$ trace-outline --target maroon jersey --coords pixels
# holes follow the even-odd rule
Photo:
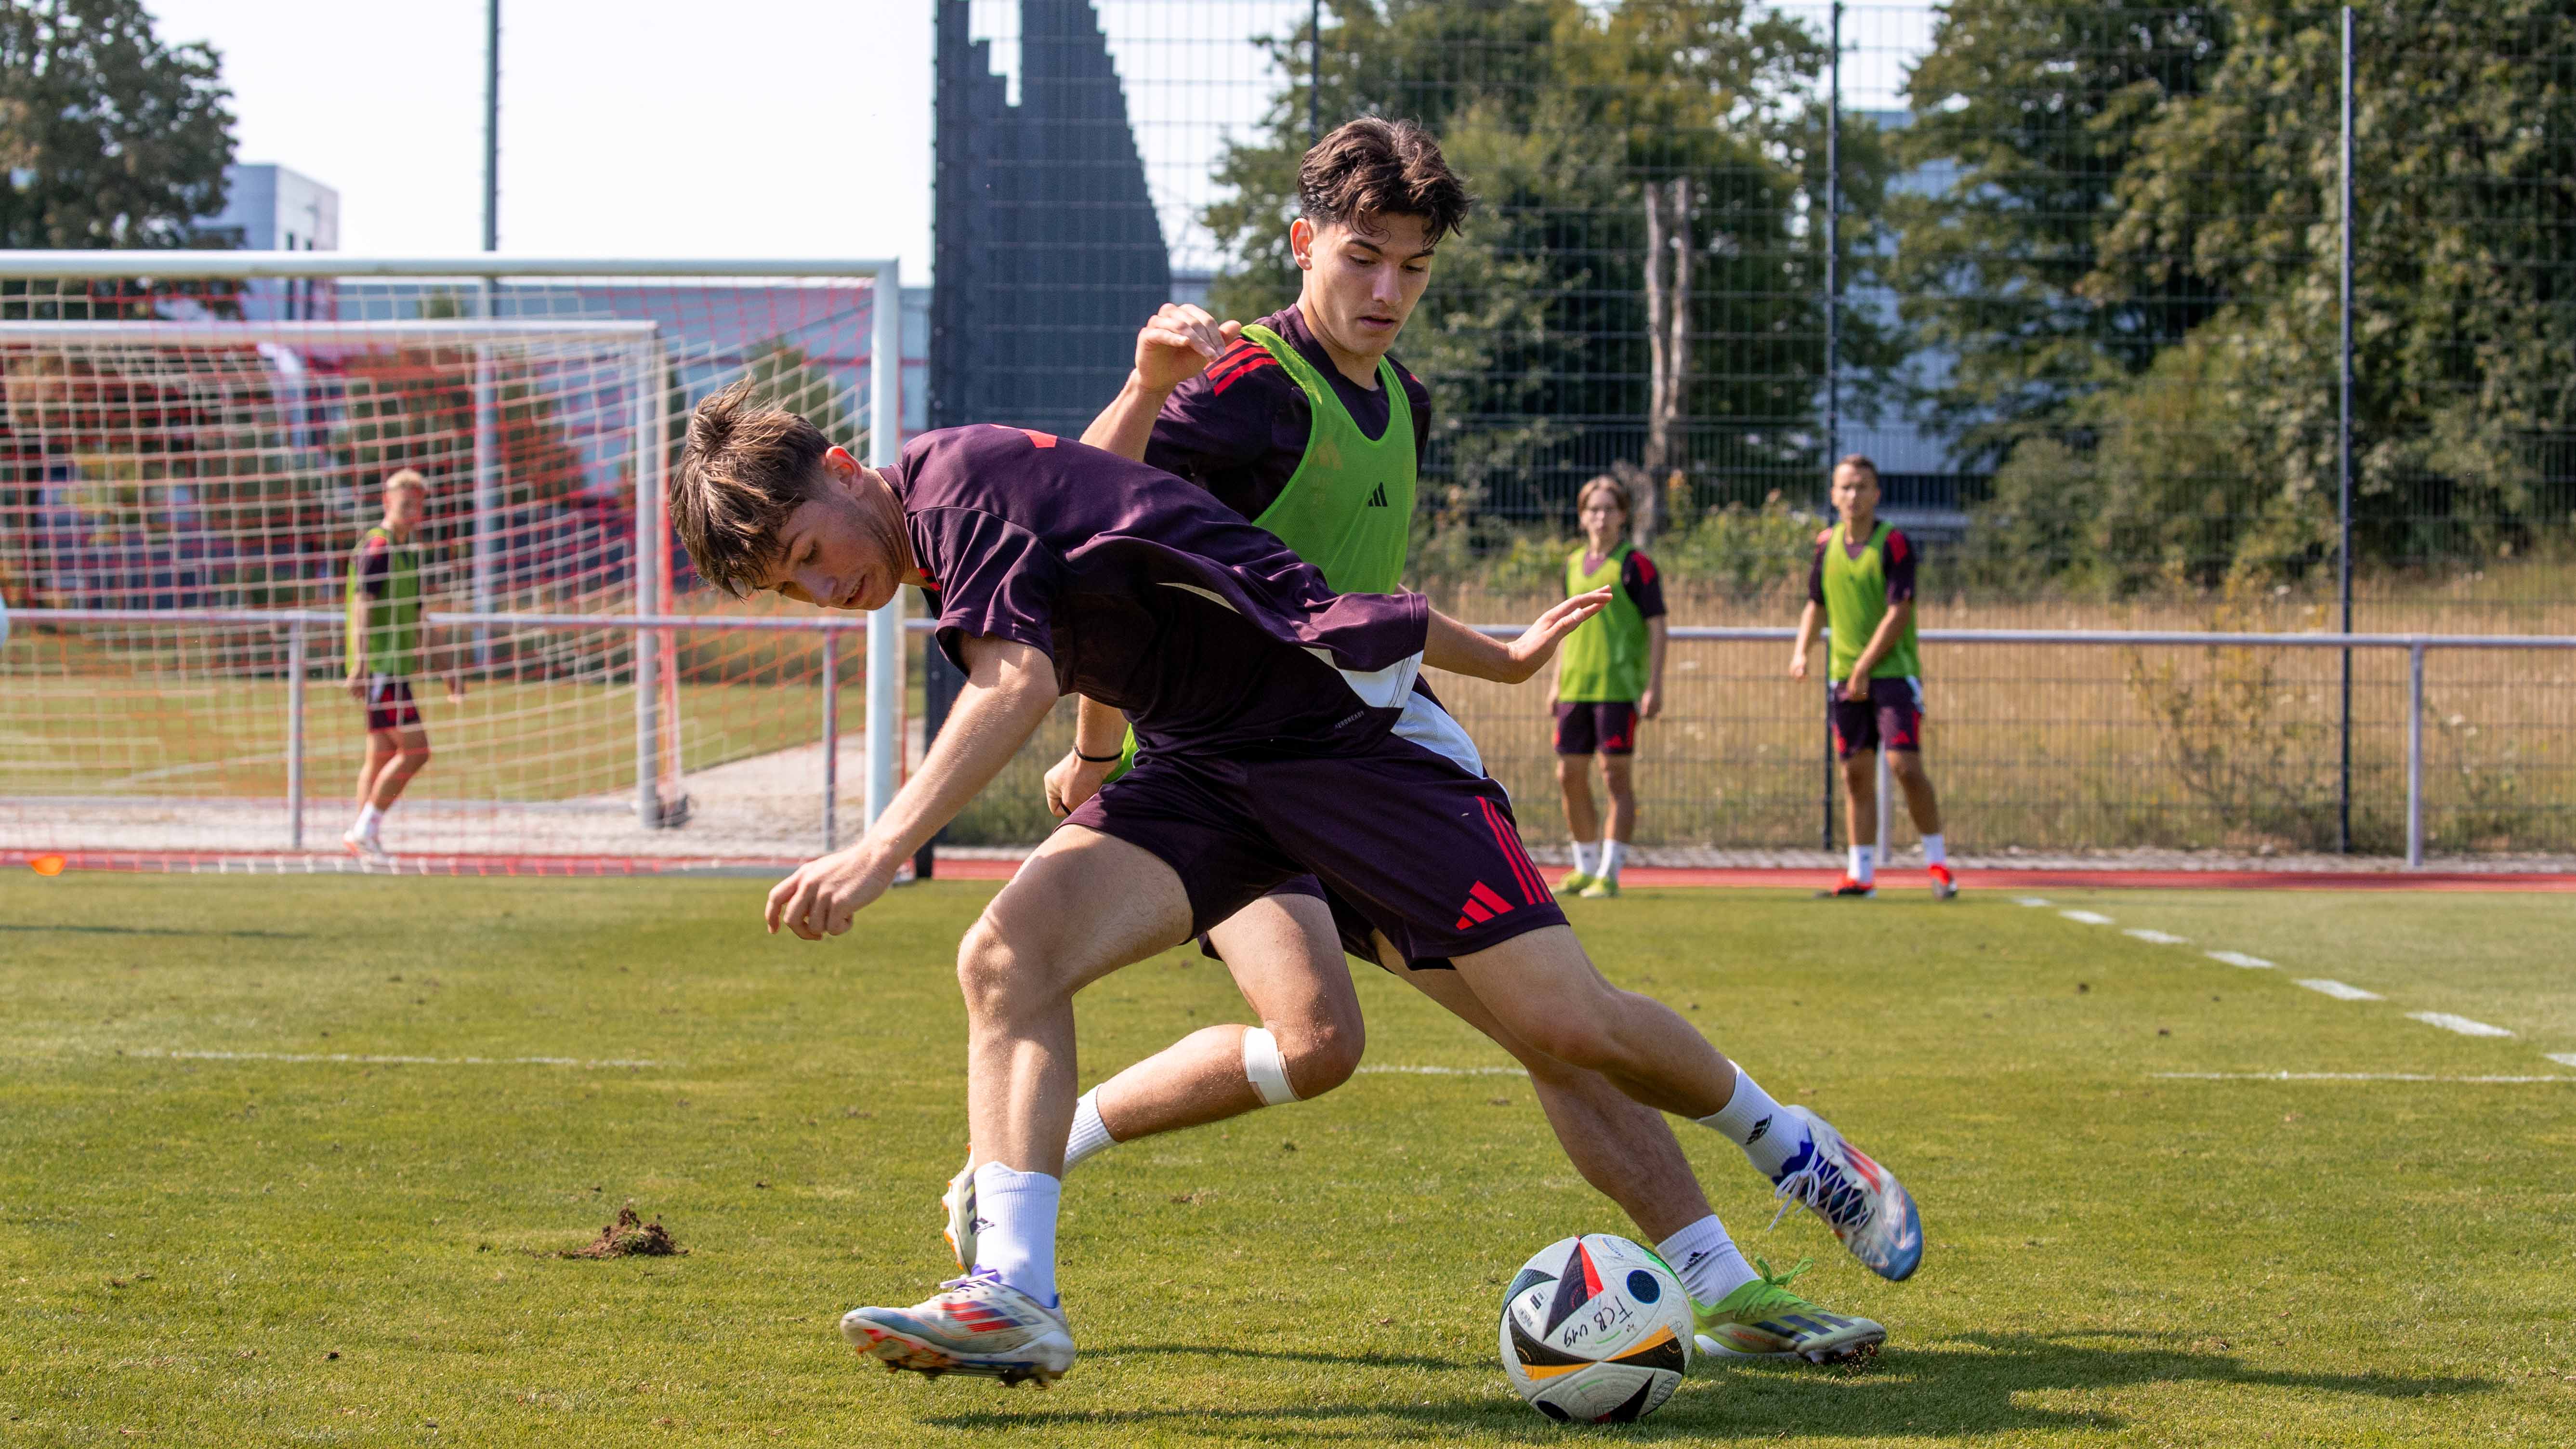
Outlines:
[[[1051,656],[1059,688],[1123,710],[1148,749],[1326,754],[1354,748],[1392,729],[1410,697],[1427,635],[1429,607],[1420,595],[1335,594],[1318,571],[1206,492],[1164,471],[1067,439],[1006,426],[976,425],[923,433],[908,442],[885,476],[903,502],[910,545],[935,597],[939,644],[963,668],[960,645],[967,636],[995,636],[1025,643]]]
[[[1229,347],[1200,374],[1175,389],[1160,410],[1143,456],[1147,463],[1201,485],[1246,518],[1258,518],[1281,494],[1306,453],[1311,431],[1311,400],[1267,349],[1246,338]],[[1390,418],[1389,401],[1382,387],[1362,387],[1341,374],[1293,305],[1257,321],[1278,333],[1327,379],[1363,434],[1382,439]],[[1390,357],[1411,409],[1418,469],[1430,431],[1431,398],[1422,383]]]

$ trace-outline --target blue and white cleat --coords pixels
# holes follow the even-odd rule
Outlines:
[[[976,1214],[975,1162],[971,1149],[966,1165],[950,1181],[941,1201],[948,1217],[943,1234],[951,1247],[961,1273],[971,1273],[974,1264],[979,1224]]]
[[[989,1272],[948,1280],[936,1296],[908,1309],[861,1307],[852,1310],[841,1319],[842,1335],[860,1355],[882,1362],[889,1371],[911,1370],[934,1378],[947,1373],[994,1378],[1008,1386],[1027,1381],[1046,1388],[1070,1368],[1077,1353],[1063,1309],[1044,1305]]]
[[[1919,1266],[1923,1245],[1921,1222],[1912,1199],[1893,1174],[1846,1141],[1828,1122],[1804,1106],[1792,1105],[1786,1108],[1809,1128],[1810,1142],[1806,1153],[1792,1159],[1774,1191],[1782,1204],[1773,1224],[1793,1206],[1804,1205],[1824,1220],[1854,1256],[1883,1278],[1898,1282],[1910,1277]]]

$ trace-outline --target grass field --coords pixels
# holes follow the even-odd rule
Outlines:
[[[945,1273],[934,1198],[964,1138],[953,942],[990,888],[954,882],[900,890],[829,947],[759,935],[760,882],[33,877],[0,886],[0,1442],[625,1444],[1022,1442],[1035,1444],[1564,1442],[1509,1394],[1492,1358],[1501,1277],[1551,1238],[1623,1225],[1563,1164],[1519,1078],[1385,1069],[1499,1066],[1501,1057],[1388,977],[1362,969],[1373,1073],[1323,1100],[1110,1151],[1068,1182],[1065,1284],[1084,1358],[1052,1393],[862,1372],[833,1329],[852,1302],[912,1299]],[[1813,1102],[1904,1175],[1923,1205],[1930,1251],[1916,1281],[1880,1284],[1803,1216],[1765,1234],[1768,1196],[1733,1148],[1686,1126],[1684,1139],[1738,1237],[1779,1266],[1813,1253],[1812,1295],[1891,1325],[1888,1351],[1863,1371],[1702,1366],[1667,1409],[1620,1439],[1934,1445],[2563,1444],[2576,1440],[2575,1083],[2450,1079],[2576,1076],[2545,1054],[2576,1052],[2568,902],[2549,895],[2063,893],[2039,909],[1987,892],[1938,908],[1909,893],[1853,908],[1769,893],[1641,892],[1574,913],[1608,972],[1680,1006],[1784,1096]],[[1194,1026],[1242,1015],[1223,972],[1176,952],[1112,977],[1082,999],[1086,1082]],[[566,1260],[627,1201],[672,1229],[686,1257]],[[2433,1081],[2188,1081],[2159,1073],[2279,1071],[2429,1075]],[[2408,1018],[2445,1011],[2513,1029],[2513,1039],[2463,1037]],[[2388,999],[2336,1001],[2294,983],[2329,976]],[[2269,957],[2277,971],[2216,964],[2204,948]]]

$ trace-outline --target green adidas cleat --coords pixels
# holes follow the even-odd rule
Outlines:
[[[1615,898],[1620,895],[1620,886],[1616,880],[1607,878],[1595,878],[1578,893],[1582,899],[1600,899]]]
[[[1598,876],[1577,869],[1570,871],[1557,882],[1553,889],[1556,895],[1580,895],[1598,883]]]
[[[1829,1312],[1789,1290],[1787,1284],[1812,1264],[1804,1259],[1787,1273],[1775,1275],[1766,1260],[1755,1259],[1761,1275],[1712,1306],[1693,1305],[1697,1322],[1697,1346],[1703,1355],[1775,1359],[1800,1358],[1816,1364],[1849,1364],[1875,1356],[1886,1337],[1885,1327],[1873,1321]]]

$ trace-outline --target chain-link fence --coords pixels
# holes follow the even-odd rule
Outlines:
[[[1881,467],[1884,515],[1920,545],[1924,626],[2328,630],[2345,624],[2358,631],[2576,633],[2576,306],[2576,3],[2373,3],[2354,10],[2349,93],[2340,7],[2255,3],[2137,6],[2086,0],[1956,0],[1946,5],[1741,4],[1730,0],[940,0],[935,422],[999,417],[1076,430],[1117,390],[1137,321],[1175,296],[1245,320],[1290,303],[1300,278],[1285,254],[1297,159],[1316,135],[1359,113],[1411,118],[1432,129],[1480,202],[1395,348],[1435,398],[1410,574],[1445,607],[1481,620],[1520,617],[1559,587],[1577,488],[1604,471],[1630,479],[1678,623],[1793,623],[1833,457],[1859,450]],[[1988,845],[2230,844],[2387,850],[2404,658],[2297,655],[1964,654],[1929,649],[1933,768],[1955,794],[2020,802],[1981,820]],[[1817,840],[1821,723],[1807,693],[1783,697],[1779,740],[1739,719],[1785,660],[1678,649],[1661,761],[1641,775],[1648,838],[1753,843],[1787,837],[1791,819],[1710,802],[1800,798],[1795,839]],[[2465,789],[2453,848],[2566,848],[2576,840],[2576,682],[2561,654],[2439,658],[2430,709]],[[1528,733],[1522,812],[1548,815],[1540,700],[1469,698],[1470,724],[1509,761]],[[2346,95],[2352,106],[2350,427],[2342,415]],[[2349,545],[2338,516],[2350,466]]]

